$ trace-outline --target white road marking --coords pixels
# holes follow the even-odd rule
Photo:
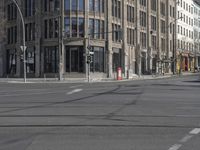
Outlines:
[[[196,128],[191,131],[190,130],[190,134],[196,135],[200,133],[200,128]]]
[[[80,92],[84,89],[76,89],[74,90],[73,90],[67,93],[67,95],[69,95]]]
[[[176,144],[172,146],[169,150],[177,150],[181,148],[183,146],[180,144]]]
[[[31,93],[17,94],[12,94],[0,95],[0,97],[8,97],[21,96],[25,96],[38,95],[52,94],[56,94],[61,92],[39,92],[37,93]]]
[[[196,128],[192,130],[191,130],[188,135],[187,135],[180,140],[179,142],[181,143],[185,143],[189,141],[193,136],[199,134],[200,132],[200,128]],[[182,144],[176,144],[174,145],[170,148],[167,150],[179,150],[182,146]]]
[[[185,143],[190,140],[193,136],[194,135],[187,135],[179,141],[182,143]]]
[[[82,85],[78,85],[74,86],[69,87],[71,88],[76,88],[84,86]]]

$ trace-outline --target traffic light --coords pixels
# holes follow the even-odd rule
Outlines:
[[[20,56],[20,60],[23,61],[24,59],[24,57],[22,53]]]
[[[87,64],[89,64],[93,62],[93,58],[92,55],[88,55],[87,58]]]

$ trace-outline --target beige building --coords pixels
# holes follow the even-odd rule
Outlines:
[[[18,3],[22,9],[25,20],[26,42],[27,49],[26,54],[27,73],[28,77],[58,77],[59,69],[65,78],[86,78],[88,69],[87,60],[88,47],[93,53],[91,60],[90,68],[91,78],[104,78],[108,77],[112,78],[116,77],[116,71],[118,67],[122,67],[123,76],[130,78],[137,74],[166,73],[171,72],[171,57],[173,57],[173,47],[176,48],[173,38],[175,31],[176,0],[62,0],[18,0]],[[0,50],[2,61],[0,58],[1,67],[0,72],[1,76],[6,76],[23,77],[23,67],[22,52],[20,48],[22,41],[22,32],[20,19],[15,6],[11,0],[5,0],[1,7],[4,3],[5,17],[7,19],[6,26],[6,34],[4,42]]]

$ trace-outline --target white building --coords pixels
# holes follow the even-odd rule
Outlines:
[[[195,67],[199,67],[200,65],[200,5],[198,3],[194,2],[193,4],[194,10],[194,49],[195,63],[194,62]]]
[[[177,6],[177,71],[180,71],[180,69],[183,71],[192,71],[192,70],[194,67],[194,4],[193,0],[179,0],[179,2]]]

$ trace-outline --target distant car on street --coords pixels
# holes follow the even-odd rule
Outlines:
[[[196,66],[198,67],[195,67],[195,71],[198,71],[199,73],[200,69],[200,66]]]

